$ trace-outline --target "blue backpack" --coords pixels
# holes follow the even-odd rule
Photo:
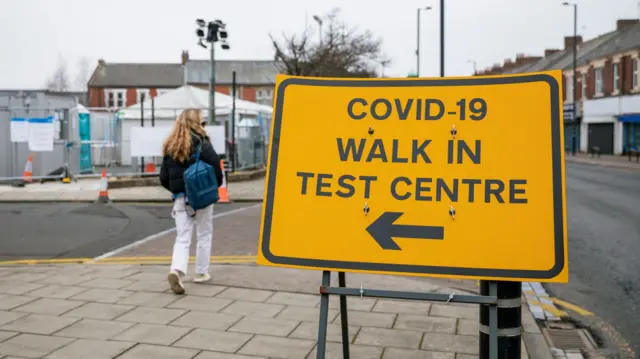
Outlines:
[[[210,165],[200,159],[200,143],[196,148],[196,152],[191,158],[195,158],[195,162],[186,169],[183,177],[185,185],[187,203],[196,211],[207,207],[219,201],[218,183],[215,174],[214,168]]]

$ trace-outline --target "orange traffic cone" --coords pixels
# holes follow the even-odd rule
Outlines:
[[[30,154],[26,163],[25,168],[23,174],[23,178],[24,182],[31,183],[32,181],[33,158],[33,154]]]
[[[145,173],[156,173],[156,167],[154,163],[152,162],[150,162],[146,164],[145,169]]]
[[[98,203],[109,203],[110,201],[108,194],[108,180],[106,172],[106,169],[103,169],[102,172],[100,181],[99,196],[97,200]]]
[[[223,174],[223,179],[222,183],[219,187],[219,199],[218,203],[230,203],[230,201],[227,190],[226,182],[226,178],[224,168],[224,160],[221,160],[221,167]]]

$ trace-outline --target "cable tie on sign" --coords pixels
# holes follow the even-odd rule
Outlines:
[[[454,298],[455,292],[454,292],[450,294],[447,301],[446,302],[447,305],[451,300],[455,299]]]

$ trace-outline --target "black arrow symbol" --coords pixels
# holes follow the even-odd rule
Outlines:
[[[386,250],[402,250],[392,238],[402,238],[421,239],[440,240],[444,240],[444,227],[440,226],[428,226],[406,225],[393,224],[404,214],[401,212],[385,212],[370,225],[365,229],[381,247]]]

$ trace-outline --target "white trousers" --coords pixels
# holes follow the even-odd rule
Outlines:
[[[197,242],[195,270],[196,274],[208,274],[211,254],[213,230],[213,205],[197,211],[193,217],[193,209],[185,207],[185,197],[180,197],[175,200],[172,212],[172,216],[175,220],[176,226],[176,239],[174,244],[171,269],[178,271],[186,275],[188,266],[191,241],[195,224]]]

